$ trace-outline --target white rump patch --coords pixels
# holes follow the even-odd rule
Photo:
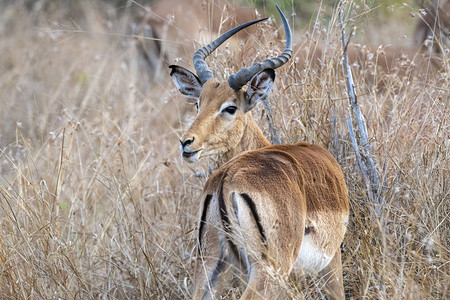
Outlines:
[[[326,255],[323,251],[319,249],[313,244],[311,236],[307,235],[303,238],[301,246],[300,253],[294,265],[294,269],[298,270],[300,269],[306,272],[306,273],[310,273],[314,274],[319,272],[325,268],[331,261],[333,257]]]
[[[248,245],[245,244],[246,238],[242,226],[245,226],[249,219],[249,212],[245,208],[244,202],[240,195],[236,192],[233,192],[233,206],[231,209],[231,211],[235,212],[229,215],[231,223],[234,225],[233,230],[234,237],[233,235],[234,242],[238,249],[240,255],[249,273],[251,270],[251,265],[249,259],[249,254],[247,250]]]

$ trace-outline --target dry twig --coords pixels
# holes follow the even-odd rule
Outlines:
[[[377,204],[381,204],[381,199],[378,195],[380,185],[378,173],[371,152],[371,147],[368,136],[366,121],[360,109],[355,92],[352,74],[348,60],[348,55],[347,48],[352,35],[351,33],[346,41],[346,37],[342,13],[343,5],[343,1],[340,1],[338,7],[339,24],[341,28],[341,40],[343,48],[343,65],[347,81],[347,91],[350,103],[349,113],[346,118],[347,120],[347,124],[352,146],[355,152],[358,163],[370,200]],[[358,141],[355,135],[353,127],[352,113],[356,122],[356,126]],[[377,206],[375,211],[378,216],[381,213],[380,206]]]

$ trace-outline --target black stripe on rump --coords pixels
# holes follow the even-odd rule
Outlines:
[[[264,230],[261,223],[259,215],[256,208],[256,205],[248,194],[243,193],[239,195],[244,199],[248,206],[249,207],[257,226],[260,236],[263,245],[267,246],[267,241]]]
[[[202,235],[204,227],[206,223],[206,218],[207,212],[212,196],[213,195],[208,194],[205,199],[204,202],[203,210],[201,216],[199,227],[198,239],[199,245],[198,249],[200,254],[200,252],[202,248]]]
[[[238,258],[240,262],[241,260],[236,244],[234,244],[230,238],[231,232],[230,220],[229,220],[227,212],[226,205],[224,201],[223,192],[223,186],[226,175],[227,174],[225,174],[222,179],[220,185],[218,197],[219,213],[224,229],[227,234],[227,239],[230,245],[231,250],[237,259]]]
[[[305,229],[304,235],[309,235],[311,232],[311,227],[310,226],[306,226]]]

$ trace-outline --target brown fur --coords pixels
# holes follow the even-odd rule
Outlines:
[[[210,178],[205,185],[200,212],[198,245],[199,249],[194,277],[194,299],[210,299],[221,294],[222,287],[227,281],[227,272],[233,265],[249,278],[242,299],[267,298],[276,296],[276,276],[270,276],[271,271],[283,277],[288,275],[294,267],[302,267],[306,272],[319,273],[326,281],[327,293],[334,299],[344,299],[344,291],[339,248],[345,233],[349,211],[345,181],[339,165],[328,151],[319,146],[302,143],[291,145],[270,146],[248,112],[259,102],[264,101],[270,92],[275,75],[273,68],[256,73],[248,83],[247,90],[233,90],[227,82],[209,79],[205,82],[187,69],[171,65],[171,75],[175,84],[182,94],[198,100],[198,115],[188,130],[180,139],[182,154],[185,160],[192,163],[204,156],[213,157],[219,165],[226,161]]]
[[[163,44],[164,55],[171,58],[181,56],[192,57],[196,47],[192,40],[199,42],[203,39],[207,39],[210,35],[221,34],[238,25],[255,19],[255,9],[250,7],[245,7],[232,1],[222,0],[207,1],[199,0],[159,0],[151,3],[148,9],[140,9],[136,15],[134,22],[138,27],[135,33],[140,33],[147,27],[157,34],[157,38],[162,38]],[[245,30],[237,34],[237,38],[244,38],[250,34],[255,32],[255,27],[250,27]],[[234,38],[226,42],[236,49],[238,45],[238,39]],[[155,42],[153,40],[145,39],[141,41],[149,45]],[[177,44],[172,42],[177,40]]]
[[[442,46],[448,46],[448,40],[450,32],[450,0],[431,0],[423,10],[424,13],[419,16],[414,33],[414,42],[416,46],[427,48],[429,47],[423,43],[431,36],[435,43],[432,48],[435,52],[440,53],[442,52]]]
[[[348,203],[344,178],[339,165],[328,151],[319,146],[302,143],[291,145],[270,146],[248,112],[269,92],[274,76],[273,70],[261,72],[249,82],[247,91],[234,91],[228,83],[210,79],[200,87],[195,76],[185,69],[172,65],[172,76],[177,87],[187,96],[199,98],[199,110],[196,119],[180,140],[184,158],[189,162],[194,162],[203,156],[214,157],[219,164],[227,162],[213,174],[206,184],[199,216],[199,254],[196,265],[194,299],[208,299],[220,294],[222,285],[227,282],[227,270],[234,266],[248,276],[247,284],[242,299],[265,298],[275,296],[276,281],[269,275],[270,271],[286,277],[295,266],[312,273],[319,273],[326,281],[326,292],[334,299],[344,299],[344,291],[339,248],[345,233],[345,224],[348,218]],[[228,112],[228,108],[233,108],[233,113]]]
[[[268,298],[275,289],[268,273],[268,267],[280,271],[280,275],[289,275],[300,252],[305,229],[309,227],[309,235],[315,248],[330,257],[335,257],[330,264],[333,268],[324,267],[319,269],[311,268],[310,272],[321,272],[334,290],[328,293],[337,299],[343,299],[342,273],[340,263],[340,245],[344,237],[349,210],[345,180],[339,165],[330,153],[322,147],[305,143],[299,143],[294,145],[278,145],[244,153],[226,163],[211,176],[204,187],[203,199],[211,194],[213,200],[203,214],[206,216],[202,225],[203,229],[199,239],[202,245],[198,259],[195,277],[195,290],[194,299],[202,299],[211,277],[217,270],[221,260],[229,264],[234,261],[230,258],[236,256],[232,249],[245,249],[237,260],[245,263],[247,257],[250,267],[248,284],[241,299]],[[246,205],[241,201],[237,201],[235,195],[247,194],[254,202],[259,221],[268,243],[264,245],[257,223]],[[210,282],[210,288],[220,293],[220,283]],[[218,281],[224,280],[227,267],[222,267]],[[224,214],[229,220],[229,229],[224,221]],[[222,193],[224,206],[219,205]],[[249,255],[242,257],[244,252]]]
[[[222,0],[207,1],[201,0],[185,0],[180,2],[179,0],[160,0],[154,2],[151,6],[152,11],[163,18],[169,19],[173,17],[174,24],[181,33],[190,39],[195,38],[202,29],[209,28],[210,32],[223,33],[239,25],[254,19],[255,15],[255,9],[250,7],[246,7],[232,1]],[[250,28],[240,34],[243,36],[254,31],[254,28]],[[190,8],[196,8],[194,11]]]

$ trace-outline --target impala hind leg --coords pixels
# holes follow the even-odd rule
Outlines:
[[[320,277],[322,277],[325,282],[325,290],[329,297],[329,299],[338,300],[345,299],[344,287],[343,280],[342,270],[341,255],[340,249],[338,249],[330,263],[323,270],[319,272]]]
[[[228,270],[229,270],[230,264],[228,257],[222,255],[218,257],[214,256],[199,255],[197,259],[194,280],[194,288],[193,299],[200,299],[204,300],[209,299],[218,299],[223,289],[224,282],[226,282]]]
[[[264,271],[262,266],[253,266],[251,270],[249,275],[249,279],[245,290],[240,299],[243,300],[262,299],[260,300],[267,299],[273,299],[272,294],[274,288],[271,284],[268,274]]]

